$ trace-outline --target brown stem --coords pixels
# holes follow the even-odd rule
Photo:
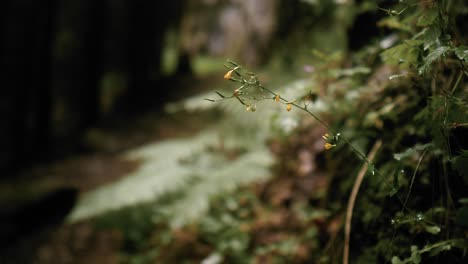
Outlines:
[[[366,159],[369,162],[364,162],[358,174],[348,201],[346,217],[345,224],[344,241],[343,256],[343,264],[348,264],[349,252],[349,248],[351,228],[351,222],[353,210],[356,198],[361,184],[363,180],[367,170],[370,162],[372,162],[374,158],[376,153],[381,146],[383,141],[378,140],[373,146]]]

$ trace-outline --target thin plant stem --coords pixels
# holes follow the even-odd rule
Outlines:
[[[453,89],[451,90],[450,94],[453,94],[458,86],[463,76],[463,71],[461,70],[455,84],[454,85]]]
[[[349,254],[351,227],[351,223],[353,211],[358,192],[363,180],[367,170],[368,170],[369,163],[364,163],[359,172],[352,189],[348,202],[346,215],[345,226],[344,238],[343,257],[343,264],[349,264]],[[366,159],[371,162],[374,158],[376,153],[382,145],[382,141],[378,140],[373,146]]]
[[[236,72],[240,76],[237,78],[232,78],[229,80],[242,83],[242,89],[249,87],[256,87],[262,91],[264,91],[278,98],[282,103],[289,104],[307,113],[311,116],[322,125],[329,131],[335,135],[338,135],[339,133],[326,123],[322,120],[315,114],[309,110],[306,106],[302,106],[293,101],[287,99],[281,96],[277,93],[263,86],[259,81],[256,75],[246,70],[233,62],[227,61],[235,66],[235,68],[226,67]],[[372,167],[372,173],[382,178],[386,185],[392,187],[391,183],[375,168],[373,163],[345,137],[340,136],[340,140],[341,140],[352,149],[353,152],[364,162],[368,165],[367,168]],[[414,215],[400,196],[398,194],[394,195],[402,206],[402,210],[406,210],[410,215]],[[242,94],[237,95],[232,95],[228,97],[224,97],[217,100],[207,99],[212,102],[230,99],[234,97],[238,100],[244,105],[247,105],[243,100],[238,97]],[[242,74],[237,72],[241,70],[246,73],[250,77],[247,79],[243,78]]]
[[[413,173],[411,181],[409,188],[408,193],[405,199],[404,203],[405,207],[409,199],[412,189],[415,179],[417,172],[424,157],[427,151],[427,148],[425,148],[419,159],[416,167]]]

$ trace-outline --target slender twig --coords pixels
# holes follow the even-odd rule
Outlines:
[[[356,179],[351,193],[348,202],[346,217],[345,224],[344,241],[343,256],[343,264],[348,264],[349,256],[349,248],[351,228],[351,221],[356,198],[361,185],[370,163],[374,159],[376,153],[381,146],[383,141],[378,140],[373,146],[366,159],[369,163],[364,163],[359,172]]]
[[[275,102],[277,97],[281,103],[290,105],[302,110],[310,115],[330,132],[336,135],[340,135],[334,129],[322,120],[315,114],[308,109],[307,106],[302,106],[295,102],[281,96],[277,93],[263,86],[259,81],[257,75],[253,73],[246,70],[246,69],[231,61],[227,61],[231,64],[235,66],[235,68],[228,65],[224,65],[228,68],[235,72],[240,76],[237,78],[229,77],[230,81],[238,82],[242,84],[242,89],[246,89],[250,87],[257,87],[260,91],[269,93],[274,96]],[[392,187],[391,183],[382,175],[366,157],[363,153],[359,150],[344,136],[340,136],[339,139],[349,146],[356,155],[369,166],[373,167],[372,169],[372,173],[383,179],[386,185]],[[212,102],[220,101],[230,99],[234,97],[240,101],[244,105],[250,106],[250,104],[247,104],[239,97],[243,95],[241,93],[227,97],[221,96],[224,97],[217,100],[210,99],[206,99]],[[407,210],[409,214],[414,215],[409,208],[407,208],[402,198],[397,194],[395,196],[401,205],[403,210]],[[247,74],[249,78],[244,78],[243,73]],[[240,91],[240,88],[236,89]]]
[[[326,123],[308,109],[296,103],[290,101],[280,96],[276,93],[260,85],[261,88],[266,91],[275,96],[279,96],[283,102],[289,103],[297,108],[302,110],[306,112],[331,132],[336,135],[338,133]],[[373,166],[372,162],[360,151],[345,137],[341,135],[340,140],[344,141],[368,166]],[[377,175],[382,178],[385,183],[389,186],[391,186],[391,184],[377,169],[373,168],[373,173]],[[413,214],[410,209],[406,207],[406,205],[399,195],[394,195],[399,201],[402,206],[402,210],[407,210],[411,214]]]
[[[417,172],[424,157],[428,149],[426,148],[421,155],[419,159],[416,167],[413,173],[411,181],[407,195],[404,202],[404,205],[405,207],[409,199],[412,189]]]
[[[453,89],[451,90],[450,94],[453,94],[458,86],[459,83],[463,76],[463,71],[461,70],[455,84],[454,85]]]

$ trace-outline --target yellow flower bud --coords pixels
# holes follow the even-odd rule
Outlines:
[[[327,150],[329,150],[337,145],[331,144],[327,142],[327,143],[324,144],[324,148]]]
[[[292,107],[292,104],[290,103],[288,103],[286,107],[286,109],[288,112],[291,111]]]
[[[238,89],[234,90],[233,95],[233,96],[237,97],[239,95],[239,91]]]
[[[276,95],[274,100],[277,102],[281,101],[280,100],[280,95],[278,94]]]
[[[230,80],[231,78],[231,77],[233,70],[228,71],[224,76],[225,81],[226,80]]]

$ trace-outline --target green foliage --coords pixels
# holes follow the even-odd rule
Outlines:
[[[172,213],[173,220],[171,224],[175,226],[181,225],[198,217],[207,209],[209,197],[217,193],[232,190],[238,185],[265,178],[269,176],[268,168],[272,162],[271,154],[260,144],[241,147],[246,143],[232,138],[226,141],[221,149],[217,148],[219,143],[217,133],[209,129],[190,139],[171,140],[143,147],[127,154],[127,158],[141,160],[139,169],[121,180],[88,193],[83,196],[69,217],[69,221],[76,221],[134,205],[156,201],[166,196],[165,202],[159,207]],[[174,194],[178,195],[171,195],[168,200],[167,194]]]
[[[401,0],[399,5],[385,10],[391,17],[382,20],[378,25],[394,30],[401,42],[380,52],[383,66],[392,69],[387,76],[389,81],[372,84],[359,77],[371,74],[370,78],[383,78],[377,70],[371,69],[369,63],[355,56],[354,67],[344,69],[327,63],[328,57],[322,53],[314,52],[325,62],[326,68],[316,67],[313,80],[315,86],[326,83],[327,92],[322,92],[322,98],[328,105],[330,123],[324,122],[318,112],[310,111],[307,93],[297,97],[288,97],[262,85],[256,75],[247,71],[235,63],[229,62],[227,66],[236,76],[228,79],[238,83],[238,92],[230,96],[220,96],[219,101],[236,98],[249,108],[260,101],[272,99],[285,105],[288,112],[292,106],[307,113],[333,135],[342,134],[341,139],[330,142],[327,134],[325,149],[337,148],[333,156],[338,159],[337,164],[349,158],[351,152],[368,164],[369,177],[366,190],[356,209],[361,217],[357,220],[365,230],[372,226],[378,229],[371,233],[378,237],[391,236],[385,230],[386,224],[375,224],[383,218],[390,218],[399,239],[387,243],[397,243],[398,248],[407,248],[411,250],[396,250],[394,245],[374,246],[371,239],[361,241],[361,247],[370,247],[369,252],[394,263],[420,263],[442,253],[447,258],[456,259],[460,251],[451,254],[445,253],[453,248],[466,249],[466,236],[461,232],[466,223],[466,208],[455,205],[453,200],[462,197],[466,185],[466,151],[459,149],[467,146],[456,128],[464,130],[468,123],[468,115],[466,98],[467,86],[464,80],[468,74],[466,67],[466,46],[458,44],[466,40],[453,38],[449,16],[459,16],[459,10],[443,1],[411,4]],[[365,155],[369,142],[369,138],[385,140],[383,157],[375,163],[368,161]],[[374,57],[377,49],[367,49],[368,57]],[[443,169],[438,173],[430,163],[435,163]],[[344,191],[349,189],[349,182],[342,182]],[[262,92],[251,97],[251,89]],[[451,180],[465,186],[450,185]],[[410,256],[402,260],[398,255],[406,255]],[[392,182],[387,175],[392,170]],[[372,90],[377,96],[365,93]],[[339,86],[346,86],[348,90],[341,90]],[[451,239],[442,240],[442,234]],[[453,170],[448,166],[451,159]],[[431,189],[431,185],[437,185],[436,189]],[[430,196],[432,203],[427,203]],[[462,153],[455,158],[457,152]],[[386,158],[393,156],[394,160]]]
[[[413,156],[419,152],[428,148],[429,147],[433,146],[432,145],[431,143],[427,143],[429,144],[419,145],[419,144],[411,148],[406,149],[405,151],[401,153],[397,153],[393,155],[396,160],[399,161],[409,158]]]
[[[468,62],[468,46],[459,46],[454,49],[455,54],[458,58],[464,62]]]
[[[398,45],[382,52],[381,56],[384,61],[389,64],[398,65],[402,68],[414,68],[418,61],[420,54],[420,46],[423,42],[419,40],[405,40],[404,43]]]
[[[392,264],[417,264],[422,263],[422,259],[421,254],[428,252],[432,256],[436,256],[440,254],[445,251],[449,251],[455,248],[460,248],[465,249],[467,246],[467,241],[463,239],[454,239],[448,240],[443,241],[430,245],[425,246],[424,248],[420,249],[416,246],[411,246],[411,253],[410,257],[406,258],[403,260],[395,256],[392,259]]]
[[[78,219],[113,209],[145,202],[151,210],[135,207],[143,216],[131,216],[122,222],[106,223],[128,231],[125,236],[135,252],[128,253],[138,259],[151,258],[166,263],[199,262],[204,259],[216,259],[222,263],[340,263],[342,216],[346,210],[345,205],[362,161],[368,163],[368,171],[355,204],[350,245],[350,263],[433,263],[443,259],[449,263],[466,259],[468,215],[468,152],[466,144],[466,133],[468,124],[467,83],[468,50],[466,36],[457,35],[454,21],[466,15],[466,3],[451,1],[422,1],[414,3],[400,1],[396,6],[378,10],[389,15],[377,24],[390,30],[396,42],[384,48],[379,44],[372,44],[355,54],[312,52],[318,60],[310,77],[281,87],[263,85],[259,76],[228,60],[227,80],[233,81],[230,88],[169,105],[169,111],[187,111],[221,109],[226,119],[217,129],[217,133],[205,132],[190,140],[179,140],[152,146],[132,152],[129,156],[144,161],[141,169],[128,179],[84,196],[71,218]],[[299,142],[305,141],[297,131],[301,124],[307,128],[324,125],[328,132],[319,143],[330,152],[323,154],[323,166],[327,168],[327,184],[318,206],[308,204],[315,201],[312,193],[305,195],[306,202],[292,201],[293,206],[285,208],[271,205],[251,189],[237,187],[263,178],[273,160],[263,143],[272,137],[290,137]],[[292,159],[298,159],[300,150],[313,147],[298,144],[282,154],[278,163],[289,165]],[[274,219],[285,212],[292,212],[295,226],[291,227],[286,222],[279,226],[260,219]],[[370,162],[366,157],[373,143],[381,140],[383,144],[374,161]],[[177,237],[177,232],[159,230],[170,227],[183,229],[190,237]],[[148,243],[149,236],[162,231],[161,239]],[[236,150],[235,159],[225,158],[226,150]],[[220,136],[226,141],[223,148],[216,148]],[[189,247],[177,248],[173,243],[188,243]],[[259,237],[269,237],[268,243],[259,242]],[[372,1],[364,1],[361,6],[373,6]],[[196,257],[185,257],[190,249]],[[322,1],[307,1],[319,6]],[[331,12],[328,5],[322,11]],[[194,250],[201,245],[204,251]],[[296,179],[295,185],[301,185],[301,181]]]

